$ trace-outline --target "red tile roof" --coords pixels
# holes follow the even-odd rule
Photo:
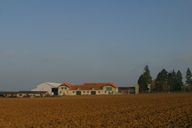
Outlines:
[[[68,82],[66,82],[60,85],[61,86],[65,86],[70,87],[74,85]]]
[[[82,90],[90,90],[94,89],[95,90],[99,90],[103,88],[105,86],[110,86],[116,88],[118,87],[113,83],[85,83],[81,85],[74,85],[70,83],[64,83],[61,85],[59,86],[66,86],[70,88],[70,90],[79,90],[77,89]]]

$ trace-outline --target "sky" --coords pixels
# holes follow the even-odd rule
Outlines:
[[[62,83],[67,81],[76,84],[87,82],[113,82],[121,86],[130,86],[136,84],[139,76],[143,71],[144,65],[148,65],[154,80],[159,71],[164,68],[169,71],[181,69],[184,78],[187,67],[192,68],[192,1],[190,0],[98,0],[35,0],[31,1],[23,0],[0,0],[0,90],[29,90],[33,88],[38,84],[45,82],[57,82]]]

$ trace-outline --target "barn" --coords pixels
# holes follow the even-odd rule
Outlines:
[[[31,90],[32,91],[44,91],[48,92],[49,95],[54,95],[54,91],[53,90],[61,85],[61,83],[56,83],[48,82],[44,82],[46,83],[42,83],[36,86],[37,87]]]

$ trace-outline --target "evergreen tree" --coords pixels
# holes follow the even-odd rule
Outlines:
[[[186,84],[188,85],[192,85],[192,74],[189,68],[188,67],[186,74]]]
[[[148,85],[143,75],[143,74],[139,77],[138,81],[139,87],[139,92],[144,93],[142,92],[147,92],[148,90],[148,86],[147,88]]]
[[[177,83],[177,76],[174,70],[172,71],[174,72],[169,73],[168,76],[168,85],[170,89],[168,90],[172,92],[176,91]]]
[[[164,68],[159,74],[158,72],[157,78],[155,80],[155,86],[153,91],[160,92],[164,91],[168,91],[169,89],[167,82],[168,82],[168,73]]]
[[[150,84],[152,83],[152,79],[148,65],[146,65],[144,69],[144,73],[143,74],[147,83]]]
[[[150,74],[150,71],[148,65],[146,65],[144,69],[144,70],[143,74],[139,77],[138,81],[139,87],[140,88],[139,91],[142,92],[148,92],[150,88],[152,82],[152,78]]]
[[[177,77],[177,82],[176,91],[181,91],[181,89],[183,85],[183,80],[182,73],[180,71],[179,69],[176,75]]]
[[[155,81],[155,91],[163,92],[167,92],[172,91],[170,92],[180,91],[182,86],[183,86],[182,77],[182,75],[180,71],[179,71],[176,73],[173,69],[173,71],[169,73],[164,69],[158,74],[158,75]]]

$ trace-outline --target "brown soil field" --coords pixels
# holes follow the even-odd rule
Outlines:
[[[146,128],[150,127],[165,128],[167,127],[172,128],[187,128],[192,127],[192,93],[180,93],[176,94],[152,94],[134,95],[112,96],[74,96],[68,97],[46,98],[0,98],[0,128],[130,128]]]

